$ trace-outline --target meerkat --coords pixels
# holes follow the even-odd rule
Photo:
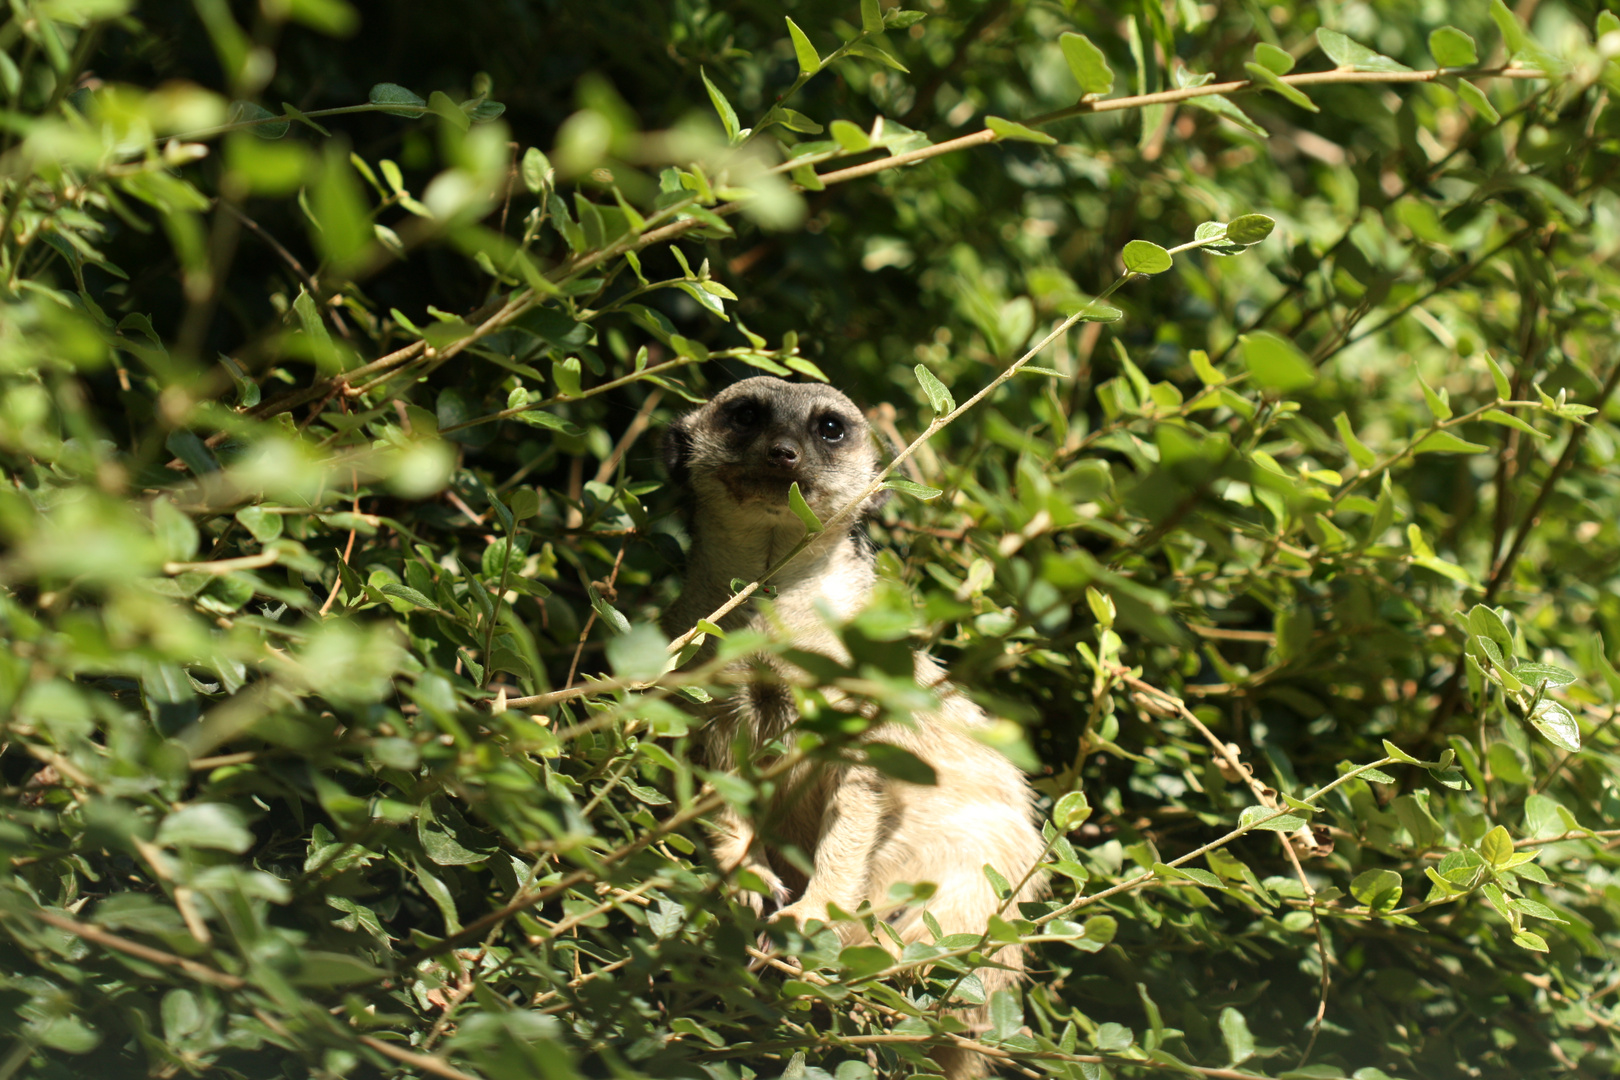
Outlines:
[[[905,723],[879,723],[865,737],[903,747],[934,769],[935,785],[904,783],[863,764],[806,765],[779,785],[780,794],[756,822],[728,809],[714,823],[713,852],[724,871],[750,870],[770,888],[780,918],[829,920],[828,904],[852,914],[867,900],[904,942],[931,941],[925,910],[945,934],[984,933],[990,916],[1018,917],[1016,903],[1034,900],[1044,891],[1045,875],[1036,868],[1046,847],[1036,821],[1034,794],[1020,769],[974,736],[991,718],[950,683],[934,658],[915,652],[915,679],[938,696],[938,705]],[[808,506],[825,522],[860,495],[881,472],[880,454],[863,415],[845,395],[827,386],[757,376],[734,384],[668,428],[663,449],[670,477],[690,493],[691,539],[685,587],[662,620],[671,635],[685,632],[732,597],[734,580],[754,581],[806,536],[806,526],[789,508],[789,487],[796,482]],[[867,601],[876,581],[873,557],[857,520],[877,507],[873,498],[842,525],[827,529],[771,581],[776,590],[770,618],[749,603],[721,621],[726,631],[746,628],[790,636],[793,647],[849,661],[848,652],[828,622],[852,619]],[[738,690],[708,705],[700,746],[710,766],[731,769],[737,745],[762,746],[784,735],[799,718],[786,682],[794,671],[780,658],[763,656],[737,666]],[[1013,986],[1023,976],[1022,948],[1006,945],[978,973],[987,994]],[[934,1055],[952,1079],[984,1075],[982,1055],[949,1048]],[[937,886],[930,898],[891,911],[890,886],[925,881]],[[806,853],[814,872],[806,878],[764,839],[761,831]],[[1000,899],[983,871],[989,863],[1018,890],[1009,901]],[[868,940],[859,921],[834,924],[847,943]],[[986,1025],[987,1007],[960,1013],[975,1028]],[[758,912],[764,898],[746,893]]]

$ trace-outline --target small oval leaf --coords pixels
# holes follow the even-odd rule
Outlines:
[[[796,57],[803,75],[813,75],[820,70],[822,63],[815,48],[807,36],[791,18],[785,18]]]
[[[1471,67],[1478,63],[1478,54],[1474,39],[1466,33],[1454,27],[1444,26],[1433,31],[1429,37],[1429,49],[1437,64],[1442,68]]]
[[[1265,240],[1275,228],[1275,220],[1263,214],[1246,214],[1235,219],[1226,226],[1225,237],[1229,242],[1249,246]]]
[[[944,415],[952,411],[955,407],[954,399],[945,386],[925,365],[917,364],[914,370],[919,382],[935,414]]]
[[[413,118],[422,116],[427,110],[427,101],[408,89],[396,83],[377,83],[371,88],[369,99],[371,104],[385,107],[380,110],[391,115]]]
[[[1083,95],[1099,95],[1111,92],[1115,78],[1103,53],[1083,33],[1067,32],[1060,36],[1059,44],[1068,67],[1080,86]]]
[[[1054,145],[1058,142],[1054,137],[1025,125],[996,116],[985,116],[985,126],[996,135],[998,141],[1007,139]]]
[[[1173,258],[1166,249],[1149,241],[1133,240],[1126,244],[1123,253],[1124,264],[1128,272],[1150,275],[1161,273],[1171,268],[1173,264]]]
[[[793,482],[789,490],[789,507],[805,526],[809,533],[814,534],[824,531],[825,527],[818,517],[805,501],[797,482]]]
[[[936,498],[943,493],[940,489],[934,488],[899,477],[892,477],[884,481],[884,489],[900,491],[925,501]]]

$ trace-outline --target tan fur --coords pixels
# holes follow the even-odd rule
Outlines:
[[[916,654],[915,679],[940,695],[938,708],[914,715],[915,726],[885,723],[868,736],[907,749],[935,768],[936,785],[905,784],[864,766],[804,767],[786,780],[768,813],[771,833],[810,855],[815,871],[807,880],[765,845],[753,823],[728,810],[715,822],[714,853],[727,872],[746,867],[769,885],[784,917],[826,919],[829,902],[850,913],[868,900],[906,942],[933,940],[922,918],[926,908],[946,934],[983,932],[991,914],[1017,917],[1016,902],[1004,910],[982,870],[987,862],[1016,886],[1030,873],[1043,849],[1027,782],[1018,769],[971,734],[990,718],[951,684],[932,657]],[[671,475],[692,490],[692,539],[686,588],[664,617],[666,631],[681,633],[729,599],[733,579],[754,580],[806,534],[786,504],[788,484],[797,481],[810,506],[824,522],[868,485],[880,468],[877,450],[861,414],[847,397],[830,388],[761,377],[737,383],[673,425],[665,441]],[[796,647],[848,660],[842,641],[827,627],[821,611],[846,620],[862,608],[876,580],[870,559],[849,527],[826,532],[777,578],[772,621],[749,605],[730,613],[724,626],[788,634]],[[746,685],[709,708],[702,744],[712,766],[729,769],[737,739],[755,747],[780,737],[797,719],[783,661],[761,657],[736,674]],[[1022,949],[1006,946],[992,956],[1002,967],[978,970],[987,993],[1014,986],[1023,971]],[[943,1050],[935,1055],[952,1080],[984,1075],[984,1057],[971,1051]],[[925,904],[888,912],[891,884],[932,881],[938,889]],[[1045,875],[1034,873],[1014,901],[1032,901],[1044,891]],[[820,435],[829,417],[843,427],[843,438],[830,443]],[[847,941],[867,940],[858,922],[837,924]],[[985,1026],[987,1008],[962,1014],[975,1027]]]

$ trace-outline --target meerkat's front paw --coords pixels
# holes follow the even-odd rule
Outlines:
[[[791,921],[795,927],[802,931],[811,914],[805,909],[802,901],[782,906],[773,914],[772,921],[782,923]]]
[[[767,867],[760,865],[751,865],[742,868],[741,873],[746,873],[756,880],[742,879],[739,899],[753,911],[756,916],[765,916],[767,900],[773,909],[782,909],[787,903],[791,894],[780,878]],[[756,884],[763,886],[767,893],[754,888]]]
[[[828,910],[828,903],[824,900],[815,900],[808,897],[802,897],[795,902],[782,907],[772,916],[772,922],[785,922],[791,920],[795,927],[802,932],[809,921],[814,920],[829,924],[833,921]]]

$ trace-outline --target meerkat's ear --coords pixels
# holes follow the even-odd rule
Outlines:
[[[689,482],[689,458],[692,446],[691,423],[691,413],[676,420],[666,429],[662,444],[662,451],[665,467],[672,481],[683,486]]]

